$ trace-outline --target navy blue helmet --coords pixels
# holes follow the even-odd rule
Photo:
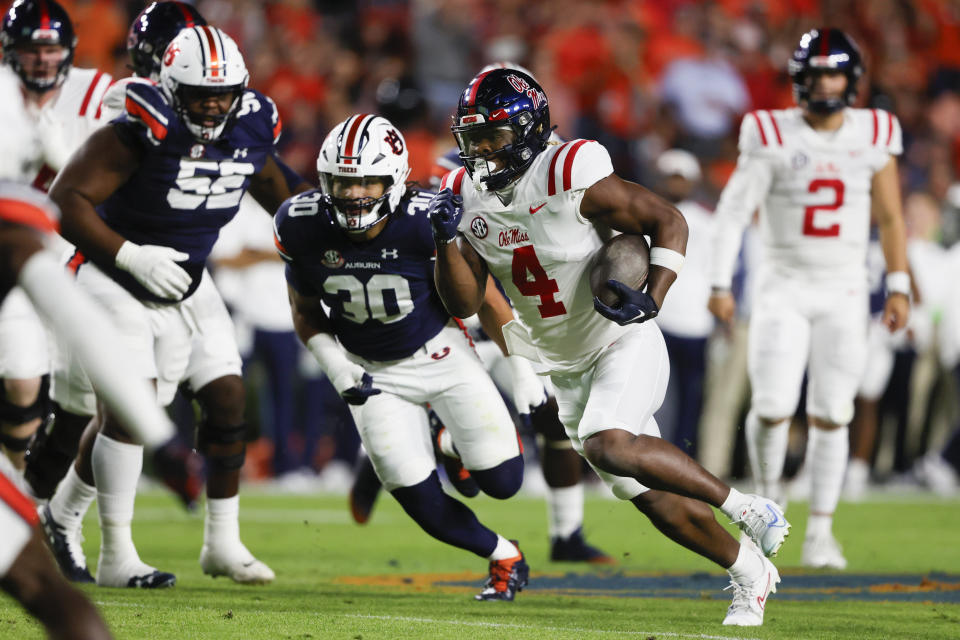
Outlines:
[[[69,16],[63,7],[53,0],[17,0],[4,16],[0,30],[0,43],[2,47],[4,62],[14,70],[28,89],[39,92],[44,92],[58,87],[63,81],[72,62],[77,39]],[[30,76],[23,68],[18,56],[18,48],[29,45],[59,45],[65,49],[64,56],[57,66],[57,72],[54,78]]]
[[[460,150],[459,156],[472,180],[482,188],[497,191],[506,188],[531,165],[537,155],[544,150],[551,131],[549,110],[545,93],[538,83],[528,74],[513,68],[496,68],[480,73],[471,81],[460,97],[452,129]]]
[[[811,30],[803,35],[788,64],[788,70],[792,80],[795,99],[798,105],[803,106],[816,113],[832,113],[852,104],[856,98],[858,81],[864,70],[861,53],[857,45],[849,36],[839,29],[823,28]],[[810,74],[821,70],[837,70],[843,72],[848,80],[847,87],[842,98],[831,98],[823,100],[810,100]]]
[[[131,25],[127,40],[127,48],[135,75],[158,81],[162,56],[168,44],[185,28],[206,25],[206,21],[194,7],[183,2],[174,1],[152,2],[137,16]]]

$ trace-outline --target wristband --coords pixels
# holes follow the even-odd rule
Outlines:
[[[650,255],[649,264],[660,266],[673,271],[678,274],[683,266],[684,260],[684,255],[676,251],[661,247],[653,247],[650,251]]]
[[[885,284],[888,295],[896,293],[902,294],[909,297],[911,292],[911,286],[910,277],[908,273],[904,271],[888,272],[885,278]]]

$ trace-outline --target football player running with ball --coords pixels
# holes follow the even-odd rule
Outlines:
[[[143,378],[156,380],[159,405],[168,405],[180,380],[188,380],[205,412],[198,429],[198,448],[206,457],[209,468],[201,568],[211,576],[225,575],[242,584],[272,582],[275,573],[253,556],[240,540],[238,485],[245,452],[244,395],[239,355],[229,314],[203,265],[221,229],[235,214],[247,189],[267,210],[274,210],[291,194],[310,188],[277,159],[275,147],[281,128],[275,104],[268,98],[246,87],[248,74],[237,44],[223,31],[205,25],[182,30],[165,50],[159,85],[128,83],[124,114],[91,136],[56,178],[50,194],[63,212],[62,234],[79,248],[74,260],[78,283],[100,301],[115,318],[129,358]],[[142,563],[130,535],[136,487],[143,455],[108,410],[93,445],[92,460],[102,534],[97,584],[122,587],[161,587],[173,585],[174,576]]]
[[[837,29],[817,29],[804,34],[788,65],[798,106],[787,110],[751,112],[743,119],[738,166],[725,187],[716,211],[717,229],[710,309],[721,321],[730,322],[735,310],[730,283],[744,228],[758,208],[766,258],[760,268],[748,339],[748,367],[752,388],[752,406],[745,425],[748,450],[757,489],[779,501],[783,495],[781,478],[788,442],[789,422],[797,407],[804,371],[809,367],[806,412],[809,420],[808,461],[812,482],[809,519],[803,549],[804,566],[843,569],[847,563],[832,533],[832,518],[839,499],[848,456],[848,424],[853,416],[855,396],[866,360],[869,292],[866,262],[871,210],[875,213],[887,269],[883,322],[891,332],[904,327],[908,317],[910,288],[896,158],[902,150],[900,126],[895,116],[882,110],[851,108],[863,70],[859,49],[847,35]]]
[[[403,136],[387,119],[369,114],[356,114],[337,125],[324,140],[317,162],[322,189],[300,194],[285,202],[275,217],[276,245],[288,265],[287,280],[295,330],[350,408],[364,446],[379,479],[410,516],[433,538],[489,559],[489,578],[477,599],[511,601],[528,581],[528,567],[518,545],[482,525],[467,506],[443,492],[439,479],[427,411],[428,404],[444,424],[453,442],[440,446],[457,455],[481,492],[502,500],[516,494],[523,481],[523,459],[514,424],[503,401],[463,329],[444,308],[433,283],[435,246],[427,213],[430,197],[407,190],[408,152]],[[509,307],[500,296],[501,308],[509,315]]]
[[[664,341],[653,319],[682,262],[688,232],[681,214],[644,188],[615,176],[607,150],[594,141],[579,140],[549,145],[550,123],[547,99],[541,87],[526,73],[497,68],[474,77],[460,98],[453,128],[465,167],[445,176],[440,193],[431,201],[430,212],[437,250],[436,281],[446,308],[457,317],[475,314],[483,301],[489,271],[502,283],[520,319],[503,327],[510,353],[537,359],[549,369],[562,421],[570,439],[618,498],[632,501],[665,535],[729,570],[735,594],[723,624],[761,625],[767,597],[779,581],[777,570],[765,556],[776,554],[789,528],[775,502],[731,489],[670,443],[661,440],[653,415],[663,399],[669,371]],[[609,229],[652,237],[650,274],[646,293],[614,283],[621,302],[612,308],[594,300],[589,283],[589,265]],[[715,519],[710,505],[717,507],[753,538],[763,551],[737,542]]]

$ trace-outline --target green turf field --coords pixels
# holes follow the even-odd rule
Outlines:
[[[531,566],[531,584],[512,604],[472,602],[485,573],[485,560],[440,544],[420,532],[389,497],[381,500],[371,522],[363,528],[351,522],[343,496],[271,496],[249,491],[241,499],[241,522],[245,543],[277,572],[277,582],[267,587],[244,587],[202,576],[197,561],[202,535],[202,518],[184,513],[169,495],[154,493],[138,496],[134,535],[144,560],[179,576],[176,588],[155,592],[88,587],[83,590],[98,604],[118,638],[182,639],[195,638],[342,638],[348,640],[408,638],[502,639],[551,638],[827,638],[960,638],[960,503],[913,496],[859,505],[841,505],[836,528],[851,565],[844,574],[804,572],[798,568],[806,505],[794,502],[788,514],[795,527],[776,562],[783,576],[780,592],[770,599],[764,627],[740,629],[720,625],[729,601],[722,574],[713,565],[669,543],[627,504],[588,496],[587,529],[589,540],[620,559],[618,567],[600,569],[548,563],[545,507],[541,499],[518,498],[504,502],[481,498],[470,501],[483,521],[504,534],[518,538]],[[42,633],[8,598],[0,597],[0,638],[40,638]],[[95,514],[87,520],[85,548],[94,567],[99,542]]]

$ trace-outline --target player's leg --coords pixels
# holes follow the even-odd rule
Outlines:
[[[63,579],[44,548],[41,536],[35,526],[37,519],[32,502],[17,489],[4,475],[0,472],[0,528],[4,533],[4,543],[0,547],[0,587],[22,604],[27,611],[42,623],[51,639],[102,640],[111,638],[108,629],[91,603]]]
[[[552,561],[585,562],[600,564],[612,564],[616,561],[599,549],[588,544],[583,536],[584,496],[583,487],[581,483],[583,462],[581,457],[574,449],[559,418],[556,398],[551,396],[545,404],[531,411],[530,421],[538,437],[542,473],[547,484],[548,530],[551,543],[550,557]]]
[[[790,422],[798,404],[801,385],[809,354],[810,324],[806,317],[796,309],[797,301],[789,299],[792,290],[785,281],[781,290],[767,288],[758,300],[751,318],[748,339],[748,371],[751,384],[751,408],[746,419],[745,433],[749,459],[757,493],[767,496],[784,506],[786,498],[782,480],[783,469],[788,446]]]
[[[806,566],[845,569],[846,561],[832,533],[833,514],[838,503],[848,459],[849,443],[848,425],[853,415],[853,400],[862,377],[867,355],[867,308],[866,292],[851,296],[844,287],[814,321],[812,329],[807,408],[810,425],[808,447],[812,481],[809,517],[804,545],[803,561]]]
[[[204,539],[199,561],[204,572],[214,577],[224,575],[238,582],[252,584],[264,584],[272,581],[276,576],[269,567],[254,557],[241,541],[239,529],[239,479],[246,451],[245,392],[241,375],[241,360],[236,343],[234,328],[226,309],[208,274],[204,272],[202,281],[194,295],[180,305],[181,316],[190,325],[193,332],[189,362],[185,375],[203,410],[203,418],[198,428],[198,450],[206,457],[208,468]]]
[[[45,412],[45,399],[40,393],[44,385],[41,378],[15,378],[3,377],[3,396],[0,400],[0,448],[13,463],[15,468],[22,471],[25,467],[25,458],[27,450],[42,423]]]
[[[483,525],[466,505],[444,492],[439,480],[426,414],[422,406],[401,397],[392,391],[392,377],[388,371],[374,369],[371,373],[384,393],[369,398],[363,405],[350,407],[366,451],[385,489],[390,492],[412,519],[427,533],[436,539],[490,560],[491,573],[499,576],[489,592],[484,588],[485,599],[512,600],[516,592],[526,584],[528,569],[521,553],[516,545]],[[405,376],[398,371],[397,380]],[[411,369],[405,370],[408,378]]]

